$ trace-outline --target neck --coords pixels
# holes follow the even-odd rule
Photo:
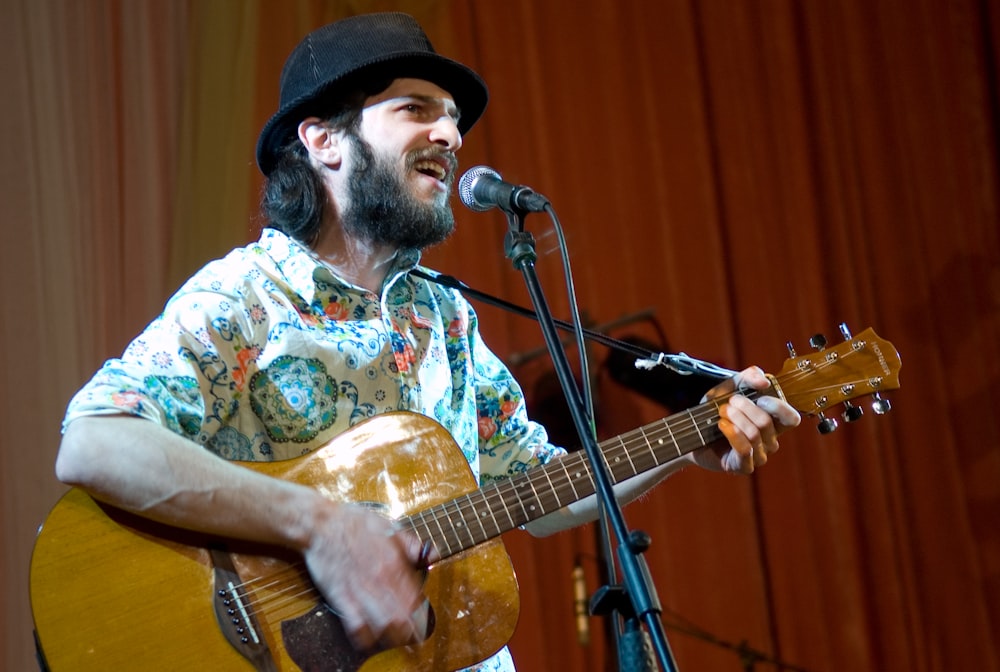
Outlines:
[[[347,234],[338,221],[324,226],[320,235],[311,250],[341,278],[379,295],[387,275],[398,253],[395,247],[373,244]]]

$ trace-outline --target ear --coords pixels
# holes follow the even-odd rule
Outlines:
[[[340,134],[330,129],[326,122],[317,117],[309,117],[300,123],[297,130],[299,139],[305,147],[311,158],[331,168],[338,168],[342,159],[340,147]]]

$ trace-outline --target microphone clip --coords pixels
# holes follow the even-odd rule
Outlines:
[[[523,268],[525,264],[534,264],[537,260],[537,253],[533,235],[523,229],[521,218],[513,213],[508,213],[508,218],[512,223],[504,238],[504,246],[505,254],[512,262],[514,267],[519,270]],[[518,224],[514,225],[515,219]]]

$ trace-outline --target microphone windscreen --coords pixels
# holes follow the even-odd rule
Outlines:
[[[481,177],[491,177],[497,180],[503,180],[498,172],[487,166],[476,166],[466,171],[459,180],[458,190],[460,199],[465,206],[474,211],[487,211],[494,205],[490,204],[484,204],[478,201],[474,195],[474,191],[476,184]]]

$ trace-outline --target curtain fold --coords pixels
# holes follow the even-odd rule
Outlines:
[[[406,9],[421,21],[439,50],[476,68],[491,86],[491,109],[464,141],[463,166],[485,163],[549,196],[567,231],[581,307],[594,325],[634,316],[613,335],[635,333],[736,369],[752,363],[780,370],[789,340],[804,355],[815,331],[837,342],[840,321],[859,332],[869,325],[900,350],[903,366],[890,414],[865,417],[821,438],[812,419],[782,437],[782,451],[751,479],[686,470],[625,511],[630,523],[654,536],[649,558],[680,669],[739,669],[738,654],[705,637],[750,647],[809,670],[999,670],[1000,596],[1000,424],[991,394],[1000,382],[1000,229],[997,225],[998,12],[989,2],[702,2],[618,3],[613,0],[356,2],[9,0],[0,7],[0,80],[6,82],[0,172],[8,238],[0,265],[3,280],[2,495],[3,667],[33,669],[28,573],[34,531],[63,490],[51,472],[67,399],[105,359],[118,353],[191,270],[257,235],[260,179],[253,159],[257,133],[277,104],[282,61],[302,35],[325,22],[365,10]],[[594,529],[586,527],[543,540],[512,533],[507,540],[521,586],[522,618],[510,647],[521,669],[611,670],[599,620],[593,619],[590,647],[575,643],[571,570],[579,561],[593,590],[598,580]],[[503,218],[499,213],[474,214],[457,207],[458,233],[426,256],[427,263],[492,293],[527,304],[521,280],[502,254]],[[594,352],[600,432],[612,436],[667,413],[666,408],[614,382],[600,350]],[[542,344],[536,326],[486,306],[479,311],[488,343],[514,361]],[[538,270],[556,313],[564,317],[568,306],[549,224],[534,214],[528,223],[539,242]],[[549,367],[540,357],[516,365],[535,413],[559,416],[544,386]]]

